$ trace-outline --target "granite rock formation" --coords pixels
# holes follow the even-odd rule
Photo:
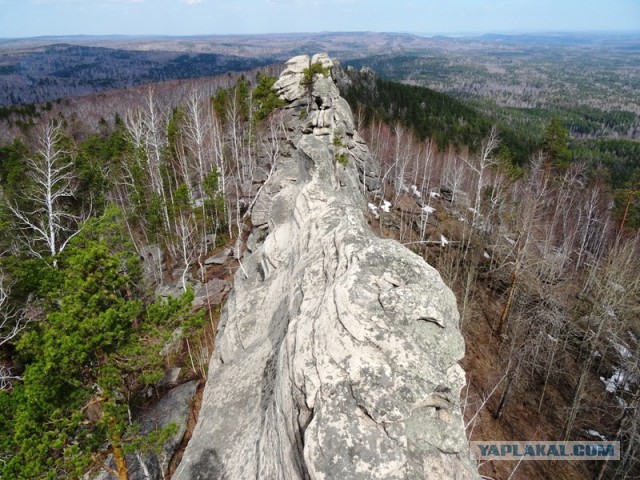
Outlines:
[[[367,205],[363,191],[376,189],[378,175],[367,148],[355,130],[349,106],[340,96],[331,75],[316,74],[311,88],[301,85],[305,68],[318,61],[330,70],[333,62],[325,55],[293,57],[275,86],[287,102],[283,153],[256,200],[251,215],[253,230],[249,242],[252,246],[242,260],[221,321],[197,425],[174,478],[180,480],[215,479],[358,479],[479,478],[470,458],[462,420],[459,397],[466,378],[458,362],[464,353],[455,299],[434,268],[395,241],[377,238],[370,230],[364,215]]]

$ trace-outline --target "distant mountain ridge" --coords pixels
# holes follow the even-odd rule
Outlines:
[[[100,46],[89,46],[58,43],[19,50],[6,51],[0,55],[0,106],[39,103],[94,93],[100,91],[130,87],[154,82],[211,76],[236,71],[243,71],[273,63],[273,57],[249,58],[223,54],[208,53],[160,51],[140,51],[108,48]]]
[[[535,61],[550,53],[553,59],[568,56],[578,59],[577,67],[582,67],[584,62],[574,55],[584,48],[595,49],[588,58],[595,60],[595,73],[600,73],[602,62],[611,63],[611,54],[622,69],[617,74],[634,82],[633,70],[625,68],[635,65],[635,59],[640,53],[640,32],[596,33],[491,34],[476,36],[453,37],[384,32],[320,32],[316,33],[288,33],[253,35],[139,36],[108,35],[104,36],[54,36],[14,39],[0,39],[0,106],[43,102],[159,81],[195,78],[248,69],[275,63],[282,63],[293,56],[322,51],[343,62],[358,60],[371,62],[371,58],[386,56],[393,58],[420,57],[425,63],[412,64],[413,70],[406,75],[397,76],[374,68],[379,75],[390,79],[426,85],[441,91],[451,91],[448,84],[471,67],[474,71],[488,66],[492,70],[484,73],[495,80],[495,73],[530,65],[539,70]],[[618,82],[612,87],[628,96],[624,90],[627,85]],[[512,79],[498,79],[498,84],[511,88]],[[433,85],[443,75],[444,85]],[[475,88],[473,82],[465,84],[464,89]]]

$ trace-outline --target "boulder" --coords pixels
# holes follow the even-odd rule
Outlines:
[[[197,284],[194,290],[194,299],[192,303],[194,307],[200,307],[208,305],[219,305],[231,288],[231,285],[228,281],[216,278],[212,278],[204,284],[200,283]]]
[[[293,58],[286,62],[284,70],[274,85],[274,87],[281,97],[288,102],[292,102],[305,97],[305,90],[300,82],[303,76],[304,69],[310,67],[310,58],[304,54]]]
[[[207,265],[223,265],[227,260],[229,256],[232,252],[231,248],[225,248],[225,249],[212,256],[205,259],[204,264]]]

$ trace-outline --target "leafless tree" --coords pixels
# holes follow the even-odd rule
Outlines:
[[[515,228],[516,240],[506,257],[511,267],[511,274],[510,285],[507,291],[507,297],[495,333],[500,336],[506,326],[513,303],[522,280],[522,274],[527,271],[532,260],[532,250],[535,246],[535,233],[544,209],[544,201],[548,194],[549,183],[548,174],[544,167],[544,156],[540,154],[532,159],[530,172],[526,181],[522,183],[519,193],[520,202],[515,217],[516,221]]]
[[[11,287],[4,273],[0,269],[0,347],[15,338],[25,327],[27,322],[20,311],[10,306],[9,301]]]
[[[612,441],[621,441],[621,456],[620,461],[613,464],[607,462],[603,462],[597,478],[599,480],[603,479],[609,465],[612,478],[619,479],[631,478],[630,474],[638,469],[640,462],[640,390],[637,386],[635,392],[626,400],[622,400],[623,404],[623,410],[618,422],[618,428]],[[628,370],[638,376],[640,373],[636,356],[634,370]]]
[[[169,226],[169,213],[167,207],[168,203],[163,185],[162,170],[164,162],[163,153],[167,145],[166,122],[166,116],[162,114],[155,99],[153,88],[149,87],[146,93],[144,108],[129,110],[125,116],[125,123],[131,143],[134,147],[133,161],[138,163],[139,168],[146,173],[145,185],[138,185],[145,190],[149,186],[152,192],[161,200],[161,213],[165,228]],[[136,180],[133,174],[130,178],[130,184],[134,184]]]
[[[228,209],[226,194],[226,174],[224,160],[224,140],[219,121],[213,113],[210,101],[199,92],[194,90],[190,95],[187,102],[186,117],[182,130],[186,149],[193,160],[189,165],[191,170],[183,173],[186,182],[187,177],[195,172],[195,185],[198,195],[195,206],[201,210],[202,219],[210,218],[210,224],[214,226],[211,232],[206,231],[208,222],[204,221],[199,222],[200,237],[203,243],[201,247],[202,254],[206,251],[206,238],[208,233],[216,234],[220,221],[218,217],[222,212],[208,212],[205,206],[207,197],[205,183],[209,175],[215,172],[219,181],[218,192],[225,201],[225,210]]]
[[[578,213],[581,220],[579,228],[579,236],[577,248],[577,256],[575,264],[576,271],[581,267],[588,249],[588,244],[590,239],[598,238],[597,231],[599,224],[601,210],[600,205],[603,194],[601,185],[596,184],[590,190],[580,208]]]
[[[487,180],[487,170],[499,162],[494,156],[495,151],[499,145],[499,137],[497,129],[494,125],[488,135],[482,142],[480,153],[476,159],[471,159],[465,156],[462,159],[468,167],[477,177],[475,187],[475,198],[473,206],[473,212],[472,225],[477,226],[479,217],[481,216],[481,208],[483,188]]]
[[[553,178],[550,183],[549,202],[552,207],[552,214],[548,214],[541,226],[542,234],[539,239],[542,260],[538,265],[538,275],[547,281],[552,283],[563,277],[565,269],[571,257],[579,222],[579,216],[576,210],[586,183],[584,176],[585,170],[582,165],[577,164],[570,167],[563,175]]]
[[[198,182],[201,186],[208,173],[210,173],[214,167],[214,145],[210,137],[214,132],[214,121],[209,104],[209,102],[203,102],[202,94],[198,91],[194,90],[188,99],[186,110],[187,113],[183,128],[185,139],[185,144],[196,164],[194,169],[198,177]]]
[[[570,438],[577,417],[582,407],[585,388],[597,351],[602,357],[615,348],[610,339],[619,337],[621,330],[626,328],[639,313],[638,302],[640,295],[640,279],[638,275],[640,264],[636,240],[631,239],[614,246],[605,257],[594,268],[598,270],[598,274],[593,276],[594,280],[588,292],[590,308],[584,318],[585,328],[583,339],[579,346],[579,372],[572,399],[566,418],[563,435],[565,439]]]
[[[12,307],[9,305],[10,289],[10,285],[4,273],[0,269],[0,347],[15,339],[26,326],[28,322],[22,311]],[[11,388],[13,382],[21,378],[13,374],[10,368],[4,365],[0,364],[0,390]]]
[[[190,268],[204,253],[205,244],[201,240],[198,229],[193,210],[189,207],[176,213],[171,224],[171,239],[167,242],[167,246],[171,253],[172,258],[178,260],[182,267],[180,274],[180,279],[183,290],[187,291],[187,276]]]
[[[34,187],[22,198],[23,207],[17,203],[9,204],[8,208],[15,218],[21,232],[20,238],[30,254],[38,258],[48,255],[54,257],[65,248],[70,240],[79,233],[83,222],[91,211],[78,215],[70,214],[67,202],[75,196],[77,178],[73,170],[73,163],[69,152],[61,145],[63,132],[59,125],[51,122],[44,126],[39,139],[39,149],[35,156],[28,160],[28,176]]]
[[[466,164],[456,153],[451,150],[447,152],[444,174],[444,181],[447,187],[451,188],[452,192],[451,200],[454,204],[461,187],[466,181],[468,170],[467,172]]]

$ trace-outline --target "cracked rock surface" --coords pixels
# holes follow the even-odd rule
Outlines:
[[[458,398],[466,378],[458,363],[464,353],[455,299],[434,268],[395,241],[377,238],[366,225],[364,188],[375,189],[377,174],[365,144],[355,131],[349,105],[341,98],[332,78],[317,74],[310,90],[300,85],[304,69],[317,60],[329,69],[333,64],[326,55],[296,57],[289,61],[276,86],[289,105],[285,111],[287,130],[286,147],[254,206],[252,221],[256,235],[251,249],[243,259],[220,324],[198,423],[174,478],[181,480],[212,479],[362,479],[480,478],[470,460]],[[335,160],[342,154],[345,165]]]

